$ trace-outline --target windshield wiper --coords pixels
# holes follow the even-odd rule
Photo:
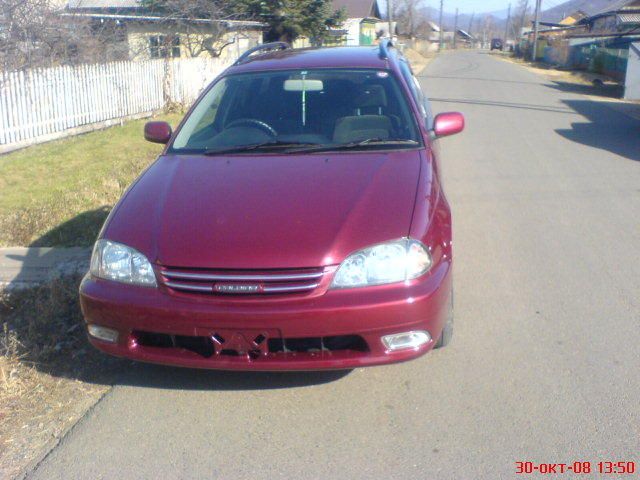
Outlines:
[[[310,148],[314,146],[318,146],[318,144],[306,142],[284,141],[270,141],[268,142],[263,142],[254,144],[230,146],[207,150],[202,153],[203,155],[212,156],[223,154],[238,153],[249,151],[253,151],[261,149],[299,147],[306,146]]]
[[[336,151],[354,149],[365,147],[394,146],[415,146],[419,145],[419,142],[413,140],[391,139],[386,140],[378,138],[372,138],[361,141],[338,144],[312,145],[304,147],[289,149],[286,153],[311,152]]]

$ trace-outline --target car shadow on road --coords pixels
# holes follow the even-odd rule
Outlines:
[[[548,87],[563,92],[611,98],[621,98],[624,94],[624,87],[617,84],[595,84],[568,82],[554,80],[547,84]]]
[[[283,389],[327,384],[341,379],[347,376],[352,370],[319,371],[303,372],[249,372],[205,370],[172,367],[134,362],[129,362],[115,381],[115,385],[123,385],[147,388],[174,390],[233,390],[237,391],[250,390]]]
[[[620,111],[621,108],[635,108],[630,104],[602,101],[594,101],[586,100],[562,100],[565,104],[577,113],[585,117],[586,121],[573,123],[570,129],[557,129],[557,133],[567,139],[584,145],[603,150],[634,161],[640,161],[640,121]]]

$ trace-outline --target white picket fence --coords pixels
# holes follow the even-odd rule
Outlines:
[[[191,104],[205,87],[229,65],[231,61],[208,58],[116,62],[104,64],[56,67],[15,72],[0,72],[0,153],[24,146],[91,130],[83,127],[99,126],[105,122],[129,118],[159,110],[168,103]]]

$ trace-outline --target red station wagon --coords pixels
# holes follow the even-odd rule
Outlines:
[[[103,352],[142,361],[189,367],[237,370],[297,370],[344,369],[406,361],[448,343],[452,333],[452,250],[451,213],[441,185],[436,138],[462,131],[465,121],[460,113],[442,113],[434,118],[407,61],[387,40],[378,47],[350,47],[292,50],[284,43],[265,44],[249,51],[207,88],[174,133],[165,122],[149,122],[145,127],[145,139],[167,145],[157,160],[134,182],[110,214],[94,247],[90,270],[80,287],[81,305],[91,343]]]

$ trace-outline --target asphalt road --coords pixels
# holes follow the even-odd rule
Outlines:
[[[466,114],[468,128],[464,134],[442,141],[445,186],[454,211],[455,251],[456,330],[450,347],[402,365],[356,370],[348,374],[234,374],[136,366],[28,477],[34,479],[377,479],[517,478],[515,461],[558,462],[615,460],[640,461],[640,122],[618,112],[606,102],[593,102],[565,85],[549,82],[520,67],[478,52],[446,54],[434,60],[420,79],[436,111],[459,110]]]

